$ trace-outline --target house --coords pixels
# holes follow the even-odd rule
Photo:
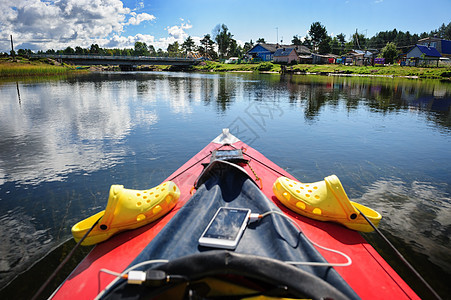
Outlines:
[[[281,48],[277,49],[273,56],[273,61],[276,63],[291,64],[289,63],[296,62],[296,64],[299,60],[299,58],[295,48]]]
[[[400,65],[416,66],[420,65],[429,65],[436,62],[438,67],[439,60],[442,56],[436,48],[417,44],[408,51],[405,57],[405,62],[403,61]]]
[[[248,57],[249,56],[253,59],[257,59],[263,61],[271,61],[273,60],[273,56],[277,49],[278,44],[272,44],[261,43],[257,44],[247,52]]]
[[[423,46],[436,48],[437,50],[441,55],[443,57],[451,58],[451,41],[435,37],[429,37],[422,39],[418,40],[417,44]]]
[[[416,58],[431,59],[436,60],[441,57],[441,55],[438,50],[434,47],[428,47],[423,45],[419,45],[417,44],[407,52],[406,57],[409,58]]]
[[[307,47],[300,45],[284,45],[264,43],[259,43],[247,52],[248,57],[252,59],[257,59],[263,61],[273,61],[275,52],[280,48],[295,48],[297,55],[310,55],[311,51]]]
[[[359,66],[366,65],[371,65],[372,63],[373,53],[367,50],[350,50],[352,51],[348,52],[347,57],[352,59],[352,63]],[[348,60],[345,61],[348,62]]]
[[[312,63],[315,64],[334,64],[338,58],[338,56],[333,54],[318,54],[314,53],[316,54],[312,54]]]

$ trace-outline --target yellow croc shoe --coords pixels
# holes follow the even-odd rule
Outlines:
[[[351,229],[363,232],[370,232],[374,230],[368,223],[360,213],[359,210],[377,227],[382,217],[378,212],[367,207],[349,200],[337,176],[332,175],[327,177],[322,181],[306,184],[295,181],[285,177],[279,177],[275,182],[273,186],[273,192],[281,203],[291,210],[304,216],[321,221],[330,221],[339,223]]]
[[[101,219],[82,243],[82,245],[92,245],[106,240],[116,233],[123,231],[137,228],[147,224],[158,219],[170,211],[176,204],[180,196],[180,190],[173,182],[167,181],[154,188],[147,190],[138,190],[126,189],[121,185],[112,185],[110,189],[109,197],[106,209],[86,219],[79,222],[72,227],[72,233],[77,243],[93,225],[96,221]]]

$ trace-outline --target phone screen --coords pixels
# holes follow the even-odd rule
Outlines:
[[[241,153],[240,154],[240,150],[220,150],[216,152],[216,158],[220,159],[224,159],[231,158],[239,157]]]
[[[235,240],[240,232],[241,227],[248,217],[248,209],[229,209],[221,207],[218,212],[214,219],[210,224],[209,228],[208,228],[203,236],[207,238],[218,239],[231,240]]]

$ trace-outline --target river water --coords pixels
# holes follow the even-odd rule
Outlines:
[[[105,208],[110,184],[123,184],[126,188],[143,189],[157,185],[219,134],[223,128],[229,127],[232,133],[259,151],[303,182],[316,182],[333,173],[339,177],[350,199],[378,210],[383,216],[380,228],[427,280],[445,297],[450,294],[449,281],[451,274],[451,88],[450,82],[386,78],[294,76],[267,74],[129,73],[98,73],[66,78],[0,82],[0,286],[4,285],[60,244],[67,245],[72,224]],[[415,289],[421,295],[427,298],[424,288],[414,280],[374,234],[364,235]],[[47,273],[34,267],[25,273],[40,283]]]

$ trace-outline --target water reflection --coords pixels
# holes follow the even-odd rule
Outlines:
[[[348,110],[358,109],[359,105],[363,105],[378,112],[384,112],[409,109],[417,109],[422,111],[433,112],[434,120],[438,125],[451,129],[451,123],[449,118],[451,106],[451,84],[434,81],[403,80],[401,85],[396,79],[341,78],[339,77],[318,77],[312,80],[310,76],[292,76],[285,79],[287,88],[290,92],[289,98],[291,103],[305,103],[305,117],[309,120],[314,120],[324,105],[334,106],[339,104],[339,100],[343,100]]]
[[[0,258],[0,273],[8,272],[31,258],[36,256],[36,254],[42,254],[41,250],[43,245],[47,245],[51,243],[53,238],[49,232],[50,228],[47,229],[37,230],[31,217],[24,212],[22,208],[16,207],[7,214],[0,216],[0,228],[3,228],[0,232],[0,238],[2,242],[0,248],[1,257]]]
[[[374,208],[382,214],[384,218],[384,230],[390,232],[394,235],[399,235],[399,233],[410,233],[407,235],[400,235],[404,240],[404,242],[408,244],[419,253],[428,253],[432,262],[441,266],[445,270],[451,270],[451,261],[448,245],[450,241],[451,225],[451,199],[448,193],[445,192],[443,184],[438,185],[432,182],[425,182],[415,181],[408,183],[399,178],[388,178],[379,180],[373,183],[358,201],[369,205]]]
[[[6,181],[37,184],[44,181],[58,181],[64,179],[67,173],[72,172],[76,169],[88,172],[112,165],[124,154],[123,147],[115,147],[115,152],[105,151],[105,147],[110,147],[120,141],[129,131],[131,127],[131,115],[126,93],[129,89],[125,86],[116,92],[94,85],[53,83],[39,86],[27,85],[22,86],[22,105],[17,105],[11,101],[1,101],[0,106],[1,115],[0,126],[1,130],[0,159],[1,163],[0,174],[0,184]],[[7,89],[2,92],[2,99],[16,99],[12,89]]]
[[[35,259],[69,237],[71,225],[105,207],[109,184],[123,184],[129,188],[149,188],[157,184],[198,151],[224,127],[230,127],[233,133],[262,152],[302,181],[313,182],[333,173],[339,175],[350,197],[380,211],[385,216],[380,225],[416,252],[427,252],[434,267],[451,269],[449,248],[450,226],[450,179],[449,163],[451,85],[437,81],[245,74],[129,73],[102,73],[56,80],[9,82],[0,83],[0,202],[0,239],[0,285],[31,264]]]

